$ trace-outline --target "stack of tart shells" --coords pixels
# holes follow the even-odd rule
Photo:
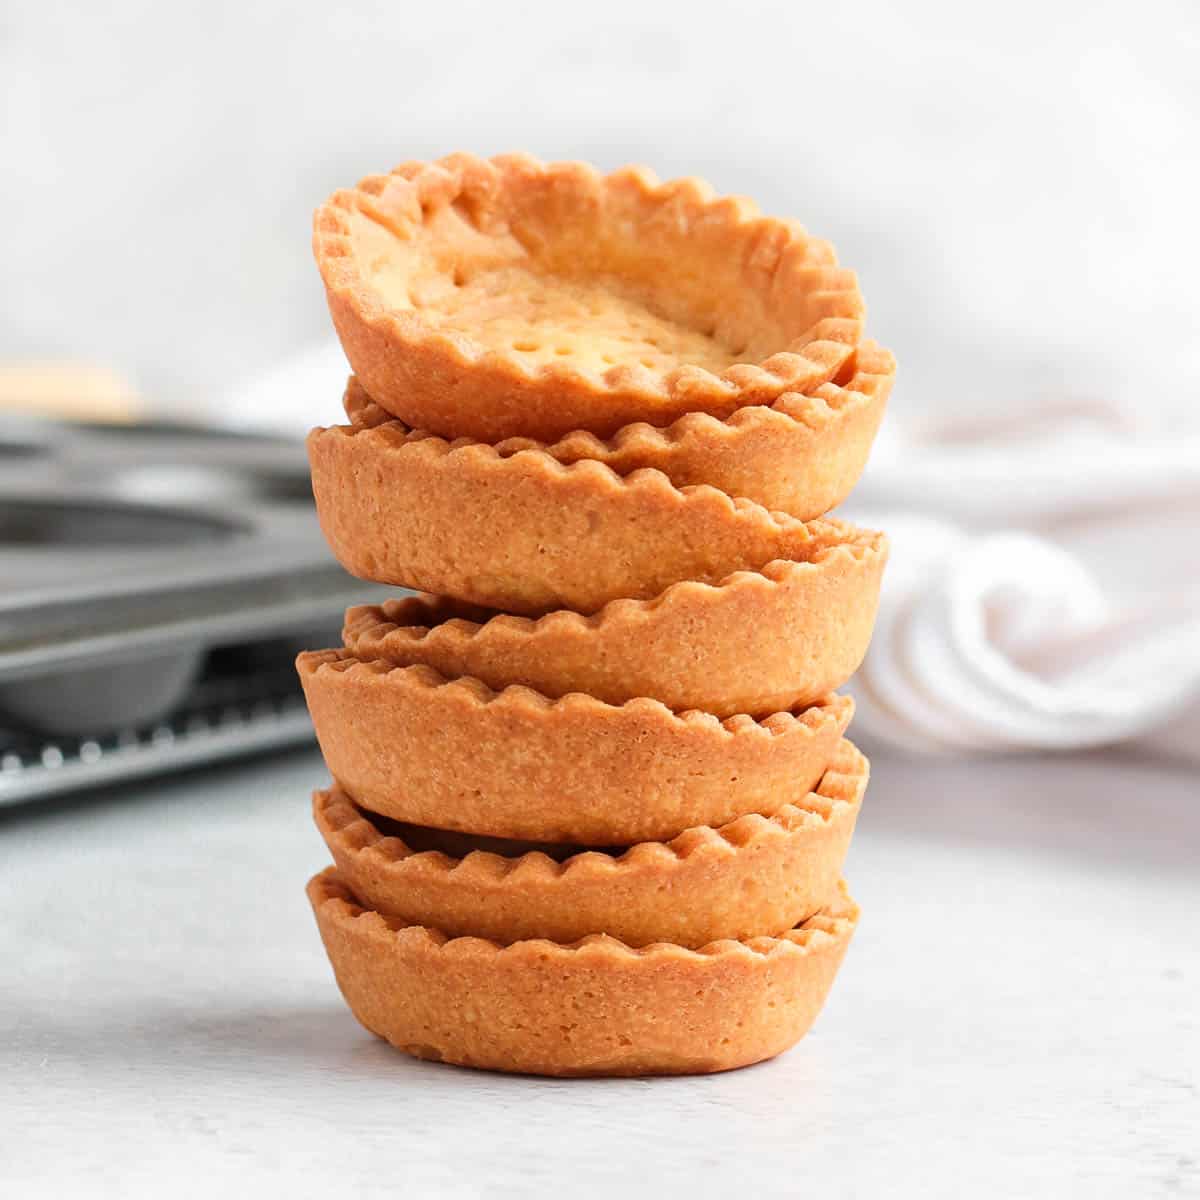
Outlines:
[[[316,212],[314,246],[335,326],[353,370],[344,398],[347,423],[309,435],[312,480],[323,530],[338,559],[357,576],[418,593],[347,611],[342,647],[302,653],[297,664],[333,786],[314,795],[314,818],[336,864],[309,882],[309,897],[342,994],[363,1026],[411,1055],[476,1067],[549,1075],[704,1073],[774,1057],[804,1035],[823,1005],[858,919],[840,872],[868,781],[868,762],[844,736],[854,705],[836,692],[859,665],[870,638],[887,549],[883,535],[826,517],[860,477],[895,374],[892,355],[866,338],[858,284],[824,241],[692,179],[663,183],[641,168],[602,175],[584,164],[457,155],[432,163],[410,163],[336,194]]]

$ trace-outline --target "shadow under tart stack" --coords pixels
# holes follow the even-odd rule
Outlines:
[[[866,339],[857,281],[822,240],[690,179],[663,184],[642,168],[602,175],[582,164],[455,155],[434,163],[410,163],[336,194],[316,214],[314,244],[334,323],[354,372],[344,397],[348,423],[309,435],[313,487],[324,531],[339,560],[355,575],[420,593],[347,612],[342,648],[302,653],[297,664],[333,786],[314,797],[314,817],[336,863],[309,883],[309,897],[342,994],[363,1026],[411,1055],[475,1067],[549,1075],[708,1073],[773,1057],[803,1037],[823,1005],[859,917],[840,872],[867,784],[868,762],[845,737],[853,702],[835,693],[861,662],[870,637],[887,549],[882,535],[822,516],[846,497],[863,468],[895,375],[892,355]]]

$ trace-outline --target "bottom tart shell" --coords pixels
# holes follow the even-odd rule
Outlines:
[[[397,821],[494,837],[605,846],[668,840],[692,826],[719,826],[753,812],[768,816],[807,794],[823,775],[854,710],[849,698],[834,695],[798,713],[777,713],[758,721],[743,715],[720,720],[703,712],[674,713],[657,701],[643,698],[616,707],[577,692],[553,701],[525,687],[510,687],[496,693],[471,677],[449,681],[427,666],[397,667],[382,661],[361,662],[348,652],[334,650],[302,653],[296,662],[326,765],[337,783],[359,806]]]
[[[820,910],[835,890],[867,784],[868,760],[845,740],[815,791],[767,818],[753,814],[720,827],[691,828],[669,842],[640,843],[618,856],[586,850],[561,859],[539,850],[521,853],[521,842],[497,852],[470,848],[470,840],[456,835],[433,840],[447,850],[413,849],[423,831],[402,827],[399,836],[388,836],[378,821],[337,790],[314,794],[314,819],[333,856],[339,876],[365,906],[411,925],[434,925],[450,936],[481,936],[504,944],[536,937],[568,943],[600,931],[635,947],[661,941],[695,948],[717,940],[781,934]]]
[[[413,1056],[486,1069],[551,1076],[697,1074],[728,1070],[773,1057],[800,1040],[821,1010],[855,928],[859,912],[843,886],[822,911],[780,937],[713,942],[697,951],[662,942],[638,950],[599,934],[569,945],[537,939],[504,946],[476,937],[447,938],[443,933],[363,909],[332,867],[310,881],[307,892],[340,989],[356,1018],[371,1032]]]

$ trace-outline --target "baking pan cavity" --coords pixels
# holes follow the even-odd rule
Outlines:
[[[44,548],[50,550],[69,550],[73,547],[143,549],[164,545],[175,547],[185,544],[220,541],[242,530],[245,526],[235,520],[177,509],[116,502],[62,501],[5,497],[0,503],[0,547]]]
[[[0,683],[0,720],[10,721],[21,727],[52,735],[85,735],[155,721],[181,703],[199,671],[205,654],[201,647],[190,647],[177,651],[99,667],[53,672],[37,678]]]
[[[305,450],[300,442],[162,422],[117,425],[0,415],[0,764],[0,804],[84,784],[93,775],[90,749],[73,759],[64,740],[127,737],[188,710],[214,663],[249,688],[284,660],[292,688],[291,658],[316,629],[338,629],[345,607],[362,597],[364,587],[339,568],[324,543],[314,512]],[[155,749],[137,757],[138,773],[203,760],[210,744],[213,757],[311,736],[310,726],[290,708],[284,716],[242,725],[237,736],[190,736],[187,756]],[[123,752],[104,750],[105,779],[122,777]],[[40,738],[54,739],[48,761],[28,748]],[[396,593],[375,588],[379,600]]]

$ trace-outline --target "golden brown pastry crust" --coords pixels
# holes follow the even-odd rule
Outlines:
[[[844,683],[859,665],[869,643],[885,555],[878,541],[843,544],[834,558],[819,563],[774,562],[759,572],[737,572],[717,586],[687,581],[675,584],[653,601],[616,600],[589,618],[564,609],[536,619],[500,614],[439,597],[418,596],[348,609],[343,634],[346,646],[362,659],[383,659],[402,666],[426,664],[447,677],[471,675],[497,690],[511,684],[522,684],[555,699],[577,690],[614,705],[649,696],[676,711],[694,708],[723,717],[744,713],[757,717],[814,703]]]
[[[619,598],[650,600],[683,579],[713,585],[738,570],[759,570],[776,559],[804,562],[827,583],[837,578],[874,592],[886,547],[882,535],[835,521],[802,522],[705,485],[677,488],[658,470],[641,470],[623,478],[593,459],[565,466],[542,451],[526,450],[502,458],[492,446],[413,436],[380,455],[379,430],[334,427],[312,431],[308,443],[314,494],[324,535],[343,567],[361,578],[423,590],[514,613],[538,615],[560,608],[588,614]],[[838,620],[838,614],[813,611],[814,621]],[[857,609],[874,615],[874,597]],[[860,567],[871,562],[876,570],[864,578]]]
[[[678,487],[707,483],[729,495],[748,499],[807,521],[829,512],[845,499],[862,473],[894,382],[895,357],[872,342],[864,342],[857,350],[853,374],[843,387],[832,381],[813,386],[810,393],[787,392],[770,406],[744,406],[724,420],[702,413],[688,413],[663,430],[642,422],[624,427],[606,441],[584,431],[571,432],[550,445],[515,436],[495,445],[495,451],[502,459],[523,450],[539,450],[565,465],[584,460],[600,461],[622,476],[640,469],[660,470]],[[394,474],[404,470],[403,445],[420,437],[373,402],[356,378],[350,378],[343,403],[352,428],[360,434],[356,447],[362,469],[378,472],[384,486],[395,486]],[[457,439],[453,446],[469,445],[472,439]]]
[[[331,868],[311,880],[307,891],[341,992],[363,1027],[411,1055],[474,1067],[554,1076],[710,1073],[735,1068],[775,1056],[804,1036],[822,1007],[856,925],[859,912],[843,886],[825,909],[782,937],[713,942],[698,951],[663,943],[635,950],[612,938],[594,934],[571,946],[537,939],[503,946],[475,937],[447,939],[443,933],[364,910]]]
[[[334,195],[315,215],[313,244],[335,327],[355,372],[375,400],[412,427],[490,441],[518,435],[550,440],[580,428],[605,436],[636,420],[665,425],[687,412],[729,413],[834,378],[860,340],[864,310],[854,273],[838,267],[831,247],[792,222],[762,216],[747,199],[715,196],[705,183],[690,179],[661,183],[646,169],[627,168],[604,177],[582,163],[545,164],[523,154],[484,159],[459,154],[431,163],[409,163]],[[816,341],[829,344],[808,356]]]
[[[868,781],[868,761],[844,739],[827,771],[812,792],[768,818],[752,814],[718,828],[691,828],[668,842],[640,843],[618,855],[583,849],[568,856],[521,848],[471,849],[471,838],[456,834],[444,851],[413,846],[444,841],[426,831],[400,825],[393,834],[338,790],[314,793],[314,818],[344,882],[364,906],[412,925],[436,926],[449,936],[480,936],[503,944],[535,938],[572,943],[592,933],[604,933],[635,947],[661,941],[697,948],[715,940],[782,934],[818,911],[834,892]]]
[[[643,697],[616,707],[577,693],[553,700],[519,685],[496,692],[469,676],[449,681],[426,666],[400,667],[378,660],[363,662],[344,650],[301,653],[296,663],[327,767],[337,784],[362,807],[397,821],[488,836],[601,846],[668,840],[692,826],[720,826],[752,812],[770,816],[809,793],[830,763],[854,708],[848,697],[832,696],[800,713],[777,713],[757,721],[743,714],[722,720],[700,711],[676,714],[657,701]]]

